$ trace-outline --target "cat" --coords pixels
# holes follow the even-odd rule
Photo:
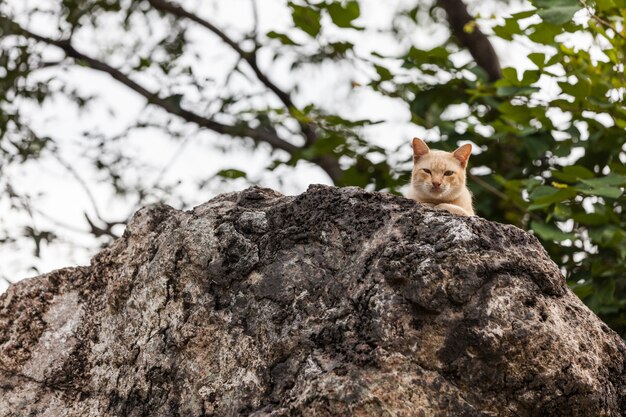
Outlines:
[[[452,153],[438,150],[430,150],[426,143],[418,138],[413,138],[412,142],[414,158],[414,162],[410,189],[406,196],[416,201],[438,209],[446,210],[454,214],[465,216],[473,216],[472,196],[466,185],[466,167],[472,148],[471,144],[462,145]]]

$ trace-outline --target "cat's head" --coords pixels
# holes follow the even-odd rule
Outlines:
[[[415,193],[421,198],[428,201],[449,201],[458,197],[465,187],[467,163],[472,149],[471,144],[462,145],[452,153],[438,150],[430,150],[426,143],[420,139],[414,138],[412,142],[414,158],[414,163],[411,184]]]

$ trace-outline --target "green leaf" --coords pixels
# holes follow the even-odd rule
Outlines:
[[[538,81],[541,75],[541,72],[537,70],[525,70],[523,74],[522,81],[521,79],[521,84],[525,85],[529,85],[534,83]]]
[[[181,102],[184,96],[181,94],[175,94],[164,98],[165,101],[172,106],[176,108],[180,108],[181,104]]]
[[[560,203],[556,203],[554,208],[553,213],[556,218],[563,220],[567,220],[571,218],[572,216],[572,210],[570,206],[565,204]]]
[[[495,26],[493,29],[495,34],[501,38],[507,40],[513,40],[513,35],[520,34],[521,30],[518,21],[518,19],[514,18],[506,18],[504,26]]]
[[[591,90],[591,83],[587,80],[580,78],[576,84],[572,84],[565,82],[557,82],[563,92],[572,96],[578,99],[585,99],[590,96]]]
[[[393,76],[391,72],[388,68],[378,65],[375,64],[374,67],[380,78],[380,81],[387,81],[393,79]]]
[[[536,14],[536,10],[534,9],[529,9],[531,10],[527,10],[519,12],[512,14],[512,16],[511,17],[516,19],[519,20],[527,18],[535,15]]]
[[[497,96],[501,97],[520,96],[526,96],[531,94],[537,91],[539,91],[539,87],[522,86],[524,87],[508,86],[503,87],[498,87],[496,91]]]
[[[418,67],[424,64],[437,65],[444,67],[448,62],[449,53],[445,47],[438,47],[428,50],[424,50],[413,47],[411,47],[404,59],[405,61],[403,65],[406,68]]]
[[[584,179],[580,181],[589,186],[593,187],[616,186],[626,186],[626,175],[622,175],[614,173],[611,173],[603,177],[598,178]]]
[[[571,218],[575,221],[581,224],[591,226],[597,226],[607,224],[609,220],[607,216],[597,213],[576,213],[572,214]]]
[[[334,24],[340,27],[345,28],[355,27],[351,23],[360,16],[360,9],[358,1],[348,1],[345,5],[337,1],[333,1],[327,5],[327,9],[330,16]]]
[[[591,308],[599,313],[605,313],[607,314],[614,313],[619,310],[619,306],[615,305],[615,281],[611,279],[601,281],[596,283],[594,291],[586,301]]]
[[[286,34],[280,33],[273,31],[271,31],[266,34],[266,36],[271,39],[276,39],[280,41],[283,45],[297,46],[301,45],[294,41],[288,36]]]
[[[558,189],[548,186],[544,185],[540,185],[540,186],[535,187],[531,193],[530,192],[529,198],[532,200],[545,197],[547,196],[551,196],[558,192]]]
[[[313,120],[309,114],[305,111],[300,110],[296,108],[290,108],[289,111],[290,115],[295,118],[298,122],[305,123],[309,123],[313,121]]]
[[[580,192],[587,195],[591,195],[609,198],[615,199],[620,197],[624,193],[620,188],[610,187],[598,187],[600,188],[584,189],[580,189]]]
[[[600,11],[608,11],[616,7],[615,1],[611,0],[595,0],[594,3],[595,7]]]
[[[575,13],[583,7],[578,0],[536,0],[532,3],[539,9],[537,13],[544,21],[556,25],[562,25],[570,21]]]
[[[573,240],[577,237],[572,233],[568,233],[564,232],[555,226],[551,224],[539,223],[541,222],[533,221],[532,220],[531,225],[532,230],[544,240],[550,240],[560,242],[569,239]]]
[[[594,242],[603,245],[605,245],[614,240],[615,236],[618,235],[623,234],[622,230],[615,226],[610,224],[599,227],[589,228],[589,235]]]
[[[504,79],[509,81],[514,85],[518,85],[519,82],[518,73],[516,69],[511,67],[507,67],[502,70],[502,75]]]
[[[579,0],[532,0],[532,3],[538,8],[548,8],[563,7],[567,7],[580,6]]]
[[[531,26],[533,32],[529,35],[529,39],[533,41],[541,44],[550,45],[555,42],[555,37],[562,32],[562,26],[553,24],[549,22],[542,22]],[[556,56],[561,56],[557,54]]]
[[[526,136],[524,140],[523,144],[531,158],[537,159],[543,156],[551,147],[551,142],[549,141],[544,137],[530,136]]]
[[[542,18],[543,21],[551,23],[555,25],[562,25],[570,21],[575,13],[582,7],[578,6],[566,6],[564,7],[555,7],[548,9],[543,9],[538,11],[538,15]]]
[[[292,19],[295,26],[299,28],[312,37],[316,37],[319,33],[321,29],[321,15],[319,11],[311,6],[307,7],[297,5],[292,2],[289,2],[289,6],[292,10]]]
[[[528,55],[528,57],[539,69],[543,68],[545,63],[546,57],[544,53],[540,53],[536,52]]]
[[[234,169],[224,169],[216,173],[216,176],[219,176],[228,179],[246,178],[248,175],[244,172],[240,170]]]
[[[562,167],[561,171],[552,171],[552,176],[562,181],[573,183],[580,181],[580,180],[593,178],[595,176],[593,172],[582,166],[576,165]]]
[[[530,210],[547,207],[552,204],[562,202],[574,197],[577,193],[576,188],[570,187],[563,189],[559,189],[547,186],[541,186],[534,189],[529,198],[532,204],[527,208]]]
[[[549,58],[545,65],[546,66],[548,67],[556,64],[560,62],[562,58],[561,54],[556,53]]]
[[[594,287],[592,283],[579,284],[575,283],[570,285],[570,287],[575,294],[582,300],[584,300],[594,292]]]
[[[502,115],[508,119],[516,121],[516,122],[525,123],[527,122],[529,118],[528,112],[526,106],[517,106],[512,104],[511,101],[504,101],[498,108]]]

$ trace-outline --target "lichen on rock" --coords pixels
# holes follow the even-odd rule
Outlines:
[[[432,210],[404,198],[352,188],[313,186],[300,196],[287,196],[257,187],[220,196],[186,213],[166,206],[146,207],[135,214],[123,236],[95,257],[90,266],[60,270],[13,285],[0,299],[0,416],[339,416],[620,416],[626,414],[623,341],[582,304],[567,287],[559,270],[533,236],[512,226]]]

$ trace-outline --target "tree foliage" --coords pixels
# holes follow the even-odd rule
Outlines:
[[[0,5],[0,171],[12,164],[22,164],[58,150],[54,138],[40,135],[29,127],[24,112],[62,95],[81,107],[93,101],[68,83],[57,83],[34,76],[43,68],[80,66],[111,75],[118,82],[142,96],[150,108],[159,109],[159,117],[138,121],[129,130],[156,126],[167,130],[173,119],[238,140],[247,147],[268,146],[276,152],[266,167],[294,166],[304,161],[317,165],[338,185],[353,185],[397,193],[409,181],[410,153],[371,142],[368,127],[384,121],[374,119],[352,120],[317,105],[298,101],[298,80],[280,84],[260,63],[259,57],[270,51],[274,61],[289,61],[292,68],[343,65],[368,73],[368,82],[355,85],[407,106],[414,124],[438,134],[440,148],[452,150],[462,141],[471,141],[479,151],[473,156],[470,183],[479,216],[532,230],[564,272],[574,292],[615,329],[626,335],[626,217],[624,213],[626,119],[624,61],[626,0],[534,0],[522,11],[495,18],[473,16],[461,0],[419,1],[397,13],[395,24],[385,29],[403,52],[395,55],[378,50],[366,56],[356,50],[350,36],[372,32],[360,23],[362,1],[296,0],[285,3],[294,23],[288,31],[249,32],[231,35],[209,19],[195,2],[174,3],[168,0],[56,0],[48,9],[34,8],[19,11]],[[259,89],[234,90],[208,83],[204,72],[189,63],[191,30],[200,31],[208,43],[220,42],[228,46],[236,61],[233,70],[251,79]],[[148,200],[152,189],[124,185],[121,172],[133,165],[122,152],[114,158],[107,158],[111,136],[94,137],[101,151],[90,159],[97,170],[103,172],[121,195],[136,194],[139,202]],[[426,48],[407,42],[405,35],[411,28],[443,24],[450,36]],[[120,41],[107,47],[79,48],[74,41],[83,33],[105,33],[113,21],[119,25]],[[491,42],[524,45],[532,51],[513,66],[501,68]],[[106,220],[99,214],[97,221],[86,218],[91,234],[114,236],[113,227],[126,219]],[[4,197],[20,209],[30,209],[9,178],[4,178]],[[43,14],[54,21],[55,33],[41,33],[30,23]],[[54,232],[31,229],[26,232],[37,243],[54,240]],[[241,169],[225,169],[216,174],[229,180],[247,177]],[[397,154],[407,155],[404,163],[390,164]],[[145,80],[158,80],[159,90],[149,88]]]

